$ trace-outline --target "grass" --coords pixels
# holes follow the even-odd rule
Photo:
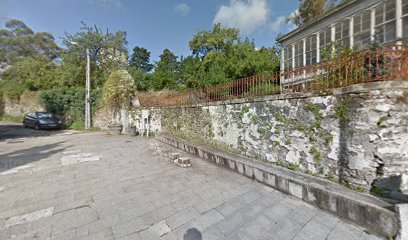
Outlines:
[[[299,165],[295,163],[289,163],[287,167],[289,169],[293,171],[298,171],[299,169]]]
[[[4,116],[0,116],[0,121],[14,122],[18,123],[22,123],[23,119],[23,116],[18,116],[6,115],[2,115]]]

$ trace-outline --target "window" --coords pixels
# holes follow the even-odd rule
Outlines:
[[[353,19],[354,23],[353,27],[354,45],[355,46],[359,49],[363,48],[368,45],[370,44],[370,37],[371,33],[370,29],[371,25],[371,10],[366,10],[361,13],[354,16]]]
[[[287,47],[283,49],[285,49],[284,54],[284,66],[285,70],[289,70],[292,69],[292,46],[290,45]]]
[[[295,48],[295,68],[303,67],[303,40],[300,40],[294,44]]]
[[[317,39],[316,35],[309,36],[311,37],[306,38],[306,65],[311,65],[316,63],[317,51]]]
[[[375,41],[381,44],[394,42],[396,39],[396,0],[388,0],[383,3],[379,4],[375,9]],[[407,2],[407,0],[403,0],[403,2]]]
[[[350,20],[348,19],[343,20],[345,21],[340,22],[335,25],[335,40],[339,42],[342,45],[346,47],[350,47],[350,38],[349,34],[350,24]]]
[[[323,59],[327,56],[329,51],[330,51],[331,34],[331,28],[329,27],[320,32],[319,34],[320,40],[320,59],[324,60]]]

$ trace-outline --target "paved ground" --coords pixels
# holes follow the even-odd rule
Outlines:
[[[192,158],[193,167],[184,169],[174,165],[151,152],[148,147],[153,140],[123,136],[117,137],[110,137],[100,133],[74,134],[60,132],[47,136],[11,141],[0,138],[0,239],[203,239],[207,240],[226,239],[269,239],[273,240],[298,239],[379,239],[372,235],[368,235],[364,231],[318,209],[237,174],[225,170],[196,158]],[[26,131],[16,127],[17,131]]]

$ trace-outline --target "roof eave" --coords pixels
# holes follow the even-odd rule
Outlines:
[[[286,40],[292,36],[297,34],[297,33],[306,29],[316,23],[321,21],[331,15],[353,4],[359,0],[352,0],[350,1],[344,2],[338,5],[332,9],[325,13],[321,16],[316,19],[301,26],[293,30],[288,33],[281,36],[276,39],[278,41],[277,42],[281,43]]]

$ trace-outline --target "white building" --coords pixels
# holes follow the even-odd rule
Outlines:
[[[283,46],[281,60],[281,70],[285,71],[297,68],[300,68],[321,62],[323,52],[329,43],[337,41],[345,46],[356,49],[363,49],[374,42],[382,46],[387,45],[395,45],[408,44],[408,0],[352,0],[337,6],[333,9],[319,18],[300,27],[277,39]]]

